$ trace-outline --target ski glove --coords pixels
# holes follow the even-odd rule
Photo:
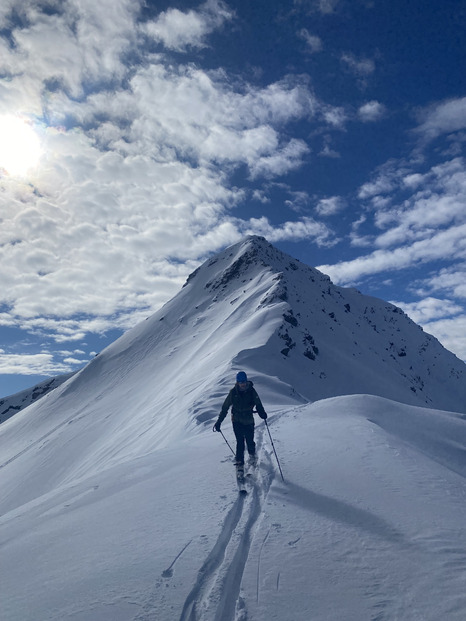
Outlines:
[[[220,432],[221,422],[222,421],[217,420],[217,421],[214,425],[213,430],[217,432]]]
[[[267,420],[267,413],[264,411],[263,413],[259,413],[259,417],[265,420],[266,418]]]

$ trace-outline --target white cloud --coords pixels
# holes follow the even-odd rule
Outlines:
[[[407,174],[402,180],[403,184],[408,188],[412,190],[414,190],[422,184],[424,180],[424,175],[423,175],[419,173],[414,173],[410,174]]]
[[[282,147],[276,148],[272,154],[266,154],[262,155],[255,161],[250,161],[250,166],[252,178],[256,178],[262,176],[269,178],[286,174],[288,172],[301,166],[304,156],[309,152],[309,148],[303,140],[296,139],[292,139]]]
[[[271,201],[270,197],[262,190],[255,189],[252,195],[253,199],[258,201],[264,204],[270,203]]]
[[[84,365],[89,360],[85,359],[79,359],[71,357],[68,357],[63,359],[63,363],[66,364],[70,365],[70,368],[74,368],[75,365]]]
[[[375,222],[378,227],[388,230],[376,238],[376,245],[380,247],[386,247],[396,244],[429,237],[442,227],[460,224],[466,221],[466,213],[464,207],[466,199],[466,167],[463,158],[458,158],[433,167],[423,175],[410,175],[406,177],[401,171],[396,180],[394,176],[389,180],[393,188],[398,181],[399,185],[418,190],[404,201],[393,206],[386,206],[375,214]],[[410,179],[407,185],[406,178]]]
[[[345,110],[343,107],[331,106],[327,105],[323,105],[320,107],[322,119],[331,126],[338,129],[343,129],[345,124],[347,120],[347,115]]]
[[[463,307],[451,300],[429,297],[410,303],[392,301],[392,303],[400,307],[414,321],[422,325],[435,320],[451,317],[463,313]]]
[[[27,27],[14,26],[12,32],[15,43],[14,47],[3,46],[0,64],[2,71],[12,75],[12,79],[0,94],[6,94],[8,106],[15,100],[21,112],[26,104],[29,112],[33,107],[35,114],[40,114],[43,102],[43,83],[59,85],[75,97],[83,96],[84,84],[89,85],[119,80],[125,75],[127,70],[121,57],[133,47],[137,33],[134,19],[140,4],[131,0],[104,0],[97,2],[90,0],[69,0],[63,10],[47,13],[41,12],[35,3],[27,3],[22,8],[26,17]],[[112,19],[107,18],[111,12]]]
[[[240,226],[244,227],[242,235],[258,235],[265,236],[270,242],[285,241],[297,241],[306,239],[311,240],[319,246],[333,246],[336,242],[335,237],[332,231],[325,225],[309,217],[305,217],[297,221],[289,221],[277,226],[272,226],[266,217],[257,218],[252,218]]]
[[[201,163],[221,162],[247,165],[253,174],[277,174],[299,165],[299,158],[309,150],[303,141],[294,139],[284,141],[280,133],[283,124],[295,119],[312,117],[318,104],[314,97],[304,85],[281,81],[261,89],[242,84],[241,90],[235,90],[223,73],[208,73],[192,67],[166,67],[159,62],[139,70],[130,83],[131,91],[122,90],[109,97],[104,93],[93,96],[77,110],[73,103],[68,111],[60,102],[60,111],[69,114],[80,114],[79,122],[89,124],[98,116],[106,115],[108,119],[103,137],[100,127],[95,132],[96,139],[108,142],[109,128],[113,137],[107,146],[128,153],[143,153],[158,159],[173,159],[177,157],[194,158]],[[276,165],[275,154],[282,164]],[[120,132],[115,128],[122,126]]]
[[[358,115],[362,122],[374,122],[380,120],[386,113],[386,109],[384,105],[377,101],[373,100],[361,106],[358,111]]]
[[[439,103],[437,103],[419,113],[420,125],[416,128],[415,133],[419,134],[425,142],[431,141],[443,134],[460,131],[466,129],[466,97],[452,99]]]
[[[6,354],[0,352],[0,374],[27,375],[56,375],[62,373],[70,372],[73,368],[67,363],[63,363],[56,360],[53,355],[49,353],[29,354]]]
[[[363,200],[372,198],[381,194],[386,194],[391,192],[396,187],[392,178],[389,175],[381,174],[373,181],[367,182],[363,184],[360,188],[358,192],[358,197]]]
[[[422,291],[427,290],[427,291],[444,292],[457,298],[461,298],[466,299],[466,262],[457,262],[454,266],[443,268],[434,274],[422,281],[420,285],[422,289]]]
[[[374,234],[361,233],[360,230],[365,223],[366,223],[368,218],[366,214],[362,214],[357,220],[353,222],[351,226],[350,239],[351,246],[356,247],[372,247],[374,242]]]
[[[443,319],[436,321],[427,322],[423,326],[425,330],[436,337],[446,348],[455,353],[458,357],[466,362],[466,313],[449,319]]]
[[[318,155],[321,157],[325,157],[333,159],[338,159],[342,156],[341,155],[338,151],[331,149],[329,145],[326,143]]]
[[[339,159],[341,156],[339,152],[332,148],[332,137],[328,134],[324,134],[323,139],[323,146],[320,152],[318,153],[319,157],[325,157],[335,159]],[[336,124],[335,127],[339,129],[343,129],[343,126],[339,127]]]
[[[162,42],[167,49],[183,51],[188,47],[198,48],[206,46],[205,40],[208,35],[222,26],[225,21],[232,19],[233,14],[226,4],[218,0],[208,0],[205,4],[201,5],[198,10],[191,10],[187,12],[183,12],[173,7],[162,13],[154,20],[145,24],[143,31],[156,41]]]
[[[345,201],[342,197],[336,196],[323,199],[319,201],[315,209],[318,214],[322,216],[329,216],[334,215],[342,211],[347,206]]]
[[[459,227],[452,227],[443,231],[435,232],[428,238],[409,244],[392,249],[376,250],[369,254],[350,261],[340,262],[334,265],[322,265],[317,268],[329,275],[336,283],[347,284],[358,282],[362,277],[390,270],[399,270],[441,259],[450,259],[454,257],[466,257],[466,224]]]

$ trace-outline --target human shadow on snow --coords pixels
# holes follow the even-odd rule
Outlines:
[[[290,502],[310,512],[319,514],[325,517],[345,524],[351,527],[363,530],[392,543],[407,544],[404,535],[393,527],[390,523],[367,510],[356,507],[346,502],[321,494],[312,491],[306,488],[293,483],[287,482],[286,486],[275,489],[274,493],[278,496],[286,498]]]

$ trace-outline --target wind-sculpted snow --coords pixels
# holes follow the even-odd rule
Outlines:
[[[420,447],[413,442],[414,430],[421,425],[421,409],[365,395],[339,398],[272,411],[268,422],[286,479],[282,482],[262,421],[257,426],[259,462],[245,498],[238,495],[231,453],[219,434],[207,430],[187,440],[180,436],[172,445],[62,486],[16,509],[5,512],[3,496],[0,502],[2,621],[107,621],[172,621],[262,621],[290,619],[297,621],[340,619],[355,621],[410,619],[463,621],[466,615],[464,584],[466,577],[466,474],[454,470],[457,456],[446,451],[454,431],[456,446],[466,448],[466,420],[455,414],[425,409],[429,421]],[[231,427],[225,423],[224,433],[233,442]],[[269,404],[269,393],[263,388],[264,401]]]

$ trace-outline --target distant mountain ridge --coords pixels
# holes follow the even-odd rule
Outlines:
[[[21,391],[10,396],[6,397],[0,399],[0,423],[4,422],[45,395],[59,386],[75,374],[74,372],[50,378],[39,383],[30,388]]]

